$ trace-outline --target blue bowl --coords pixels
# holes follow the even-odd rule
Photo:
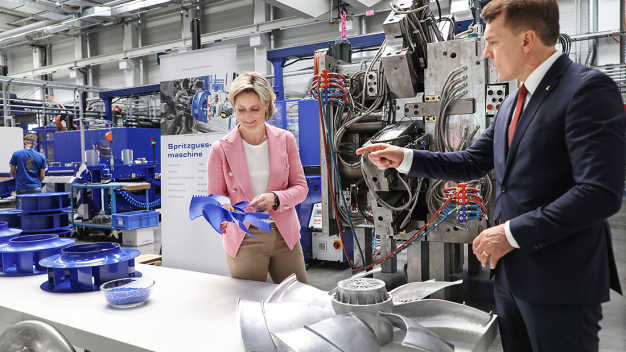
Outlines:
[[[138,306],[146,302],[150,295],[155,282],[154,280],[142,278],[123,278],[104,283],[99,287],[109,305],[118,308],[128,308]]]

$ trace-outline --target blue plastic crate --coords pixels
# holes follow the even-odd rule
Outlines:
[[[112,219],[113,227],[116,229],[126,230],[130,230],[149,227],[156,226],[159,224],[159,212],[155,211],[141,210],[143,211],[137,211],[118,214],[113,214]]]

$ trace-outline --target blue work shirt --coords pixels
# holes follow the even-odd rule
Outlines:
[[[22,190],[41,187],[40,176],[40,171],[47,168],[45,157],[40,153],[30,148],[24,148],[26,149],[19,150],[13,153],[9,164],[16,166],[16,190]]]

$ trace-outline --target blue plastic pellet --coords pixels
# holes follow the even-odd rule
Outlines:
[[[148,299],[150,294],[150,290],[143,289],[139,288],[129,288],[121,287],[119,288],[115,288],[108,291],[105,294],[107,301],[111,304],[119,306],[135,304],[140,303]]]

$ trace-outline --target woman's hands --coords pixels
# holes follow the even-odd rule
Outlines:
[[[251,201],[249,206],[253,211],[258,212],[268,212],[274,206],[275,202],[275,197],[273,193],[264,193],[257,196]],[[223,203],[223,208],[230,211],[235,211],[231,204],[227,203]],[[225,221],[221,223],[221,230],[222,234],[225,234],[228,222]]]
[[[220,224],[222,234],[225,234],[228,222],[224,221]],[[223,206],[226,210],[232,211],[236,211],[235,210],[231,205],[230,203],[224,203]]]
[[[255,197],[250,203],[250,207],[256,212],[268,212],[274,205],[275,201],[275,197],[273,193],[264,193]]]

